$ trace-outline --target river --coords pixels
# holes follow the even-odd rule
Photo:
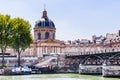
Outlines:
[[[38,75],[34,74],[36,75],[23,75],[9,76],[0,76],[0,80],[120,80],[120,78],[103,78],[102,76],[96,75],[87,75],[73,74],[36,74]]]

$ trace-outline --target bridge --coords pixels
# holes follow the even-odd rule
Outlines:
[[[77,55],[66,55],[66,65],[73,65],[68,67],[74,72],[79,72],[81,74],[102,74],[104,76],[120,76],[120,52],[109,52],[107,53],[99,53],[93,54]]]

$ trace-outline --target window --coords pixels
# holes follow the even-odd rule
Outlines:
[[[45,39],[48,39],[49,37],[49,32],[46,32],[45,35]]]
[[[41,33],[38,33],[38,40],[41,40]]]

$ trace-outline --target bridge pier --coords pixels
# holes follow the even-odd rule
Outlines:
[[[109,66],[103,65],[102,74],[103,77],[106,77],[113,76],[111,77],[115,76],[119,77],[120,75],[120,66],[115,65],[117,66],[113,65],[111,65]]]
[[[79,74],[102,74],[102,65],[81,65],[80,63],[79,68]]]

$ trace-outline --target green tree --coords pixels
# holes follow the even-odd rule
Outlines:
[[[18,54],[18,66],[20,66],[20,56],[22,51],[26,51],[24,50],[29,47],[33,40],[32,38],[31,31],[31,26],[28,21],[25,20],[20,18],[14,18],[13,20],[14,32],[13,30],[14,34],[13,37],[12,41],[13,39],[12,43],[12,47]]]
[[[9,15],[4,15],[0,14],[0,46],[2,54],[2,67],[4,67],[4,62],[5,64],[4,57],[5,52],[6,54],[6,49],[11,43],[12,39],[10,38],[12,38],[12,34],[13,28],[11,24],[11,19]]]

